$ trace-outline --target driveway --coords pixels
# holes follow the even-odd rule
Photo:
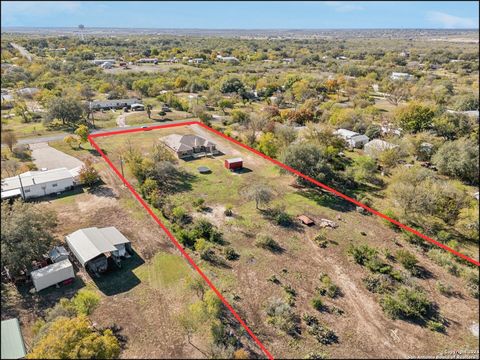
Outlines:
[[[33,163],[34,162],[38,169],[46,168],[50,170],[51,169],[59,168],[64,167],[70,170],[78,167],[83,166],[83,162],[74,157],[64,153],[49,146],[48,143],[38,143],[29,145],[32,152]]]

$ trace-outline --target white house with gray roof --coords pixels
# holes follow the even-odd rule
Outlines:
[[[72,189],[75,184],[74,177],[71,172],[66,168],[60,168],[44,171],[29,171],[13,177],[6,178],[1,180],[1,200],[20,196],[24,199],[36,198]]]
[[[364,146],[369,140],[369,138],[365,135],[345,129],[339,129],[334,132],[334,133],[345,140],[350,148],[360,148]]]

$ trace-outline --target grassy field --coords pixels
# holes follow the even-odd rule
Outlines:
[[[97,141],[113,162],[118,164],[118,154],[129,144],[137,147],[147,154],[161,137],[173,133],[197,133],[215,142],[224,155],[218,157],[179,162],[179,166],[191,174],[191,180],[186,188],[172,197],[173,204],[183,207],[194,219],[205,218],[218,227],[223,234],[224,244],[211,246],[216,255],[222,259],[225,246],[231,247],[241,256],[235,261],[224,261],[220,266],[201,259],[197,250],[186,249],[226,297],[234,300],[233,305],[264,344],[278,357],[298,357],[312,351],[324,353],[334,357],[368,356],[374,347],[378,356],[407,356],[412,353],[425,354],[461,346],[471,348],[476,341],[464,324],[473,323],[479,314],[475,300],[466,294],[454,299],[441,296],[435,289],[435,283],[440,280],[451,285],[462,295],[465,289],[458,279],[434,263],[376,217],[361,215],[341,200],[314,190],[300,190],[291,186],[294,179],[291,175],[281,174],[275,166],[265,160],[198,127],[192,126],[101,138]],[[400,249],[407,249],[416,254],[420,265],[431,275],[422,279],[408,279],[420,286],[439,307],[443,316],[449,320],[448,332],[449,342],[445,344],[444,337],[414,323],[388,319],[379,306],[380,297],[366,290],[362,280],[369,273],[351,261],[346,253],[351,244],[367,244],[383,254],[394,253]],[[337,333],[340,341],[328,346],[320,344],[307,332],[305,325],[301,324],[302,336],[294,338],[269,325],[265,310],[272,301],[286,298],[285,286],[293,288],[296,292],[294,310],[297,315],[314,314]],[[298,225],[286,228],[278,225],[261,211],[256,210],[254,202],[245,198],[246,189],[257,183],[267,184],[276,195],[270,207],[279,206],[292,217],[305,213],[318,223],[323,219],[334,220],[339,228],[322,230],[317,225],[309,228]],[[310,304],[322,273],[327,273],[343,294],[333,299],[323,299],[329,311],[316,312]],[[238,174],[232,173],[223,167],[224,158],[241,156],[248,171]],[[255,246],[257,234],[269,235],[279,244],[281,251],[272,252]],[[326,248],[321,248],[312,241],[321,232],[327,239]],[[168,283],[163,275],[159,277],[149,271],[148,276],[155,283]],[[195,170],[200,166],[209,166],[211,174],[201,175]],[[201,197],[205,202],[203,211],[194,207],[193,202]],[[401,265],[385,258],[392,268],[404,274]],[[228,205],[233,207],[233,216],[227,217],[223,212]],[[267,280],[274,275],[279,281],[280,285]],[[391,335],[392,331],[400,335],[398,340]],[[127,177],[135,184],[128,172]]]

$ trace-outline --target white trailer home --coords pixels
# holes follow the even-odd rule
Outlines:
[[[75,277],[74,271],[71,262],[67,259],[61,261],[42,268],[31,272],[31,278],[33,282],[35,288],[37,292],[49,287],[57,284],[64,281]]]
[[[344,139],[350,148],[362,148],[365,144],[369,142],[369,138],[365,135],[345,129],[338,129],[333,133],[340,137]]]
[[[1,196],[2,200],[11,197],[20,196],[24,199],[36,198],[73,189],[74,181],[72,174],[67,168],[59,168],[45,171],[31,171],[23,173],[17,176],[3,179],[1,183]]]

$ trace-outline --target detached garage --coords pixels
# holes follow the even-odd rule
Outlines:
[[[31,272],[31,277],[35,288],[37,292],[49,287],[57,284],[64,281],[75,277],[74,271],[71,262],[67,259],[61,261]]]

